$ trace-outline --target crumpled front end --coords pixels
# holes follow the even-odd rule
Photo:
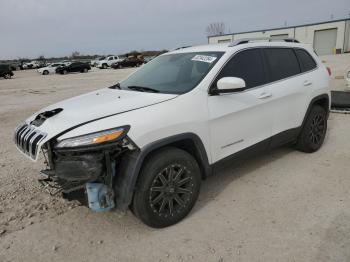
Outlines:
[[[124,139],[110,144],[72,149],[60,149],[55,147],[55,141],[49,141],[42,147],[47,166],[42,172],[43,177],[39,181],[51,195],[56,195],[60,193],[66,198],[70,200],[75,199],[87,205],[94,211],[100,212],[109,210],[117,206],[117,202],[116,195],[118,194],[116,186],[115,187],[118,174],[117,170],[124,155],[129,152],[138,149],[126,136]]]
[[[62,194],[66,198],[70,200],[76,199],[87,205],[94,211],[100,212],[109,210],[116,207],[125,210],[128,203],[117,202],[120,194],[117,184],[117,180],[122,181],[121,176],[125,177],[125,171],[122,175],[118,170],[125,155],[138,151],[137,147],[127,136],[128,127],[124,127],[123,134],[117,139],[97,144],[74,147],[60,147],[59,145],[62,141],[55,137],[50,139],[46,133],[41,130],[40,126],[44,120],[42,118],[49,117],[49,114],[58,113],[55,111],[47,111],[45,114],[21,125],[15,130],[14,139],[16,146],[21,152],[34,161],[39,158],[41,152],[45,158],[46,169],[41,171],[42,177],[38,180],[43,186],[46,191],[52,195]]]

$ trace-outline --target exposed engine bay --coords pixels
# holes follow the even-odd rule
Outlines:
[[[46,143],[42,149],[47,167],[46,169],[41,171],[42,177],[39,181],[46,191],[52,195],[56,195],[62,193],[63,197],[69,200],[77,200],[86,205],[94,211],[98,212],[103,211],[107,211],[116,207],[115,201],[116,179],[116,174],[117,168],[123,155],[128,151],[136,149],[136,146],[129,142],[127,138],[115,143],[99,146],[89,147],[77,149],[58,149],[50,142]]]

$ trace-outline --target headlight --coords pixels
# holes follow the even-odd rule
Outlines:
[[[124,138],[130,127],[126,126],[125,127],[121,127],[113,129],[106,130],[98,132],[80,136],[64,139],[60,141],[58,138],[58,143],[56,144],[56,148],[64,148],[81,147],[86,146],[97,145],[110,142],[114,142]]]

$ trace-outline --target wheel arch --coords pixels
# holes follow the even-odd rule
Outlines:
[[[302,127],[304,126],[307,118],[311,110],[314,105],[318,105],[325,109],[325,110],[327,113],[327,117],[328,119],[330,108],[330,99],[328,94],[322,94],[313,98],[310,102],[305,115],[302,123]]]
[[[115,185],[116,199],[116,205],[118,209],[125,210],[128,208],[132,201],[133,196],[137,180],[141,169],[147,158],[160,149],[167,147],[175,147],[183,150],[191,154],[196,160],[200,168],[202,174],[202,178],[205,178],[210,175],[212,171],[205,148],[200,138],[196,134],[190,133],[181,134],[161,139],[151,143],[140,150],[136,150],[128,152],[121,158],[120,164],[117,168]]]

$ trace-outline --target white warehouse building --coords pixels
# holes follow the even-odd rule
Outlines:
[[[208,37],[208,42],[211,44],[216,43],[229,42],[243,38],[257,38],[261,37],[280,38],[296,38],[300,43],[311,44],[318,55],[334,54],[339,53],[350,52],[350,19],[343,19],[341,20],[336,20],[318,23],[308,24],[279,28],[235,33]]]

